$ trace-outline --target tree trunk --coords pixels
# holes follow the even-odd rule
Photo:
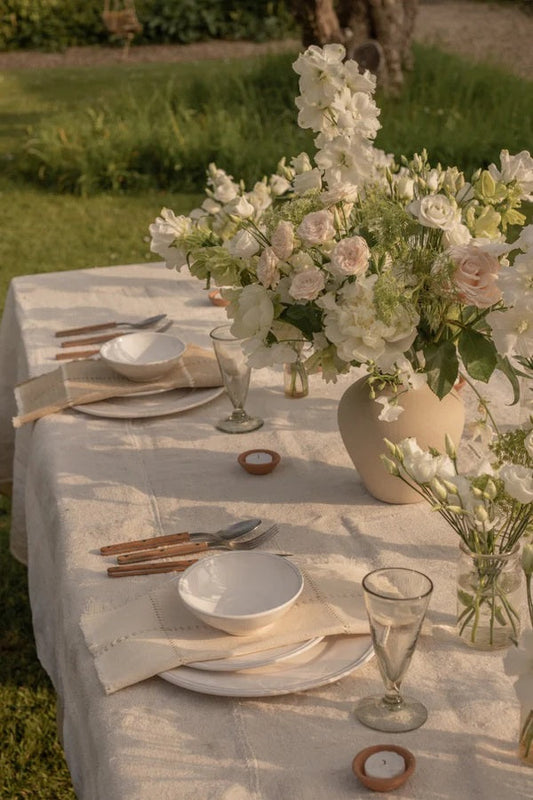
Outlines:
[[[419,0],[292,0],[293,13],[302,30],[302,43],[305,47],[314,44],[322,46],[331,42],[340,42],[344,44],[349,58],[354,58],[362,69],[369,69],[376,75],[381,86],[397,93],[404,83],[403,69],[412,69],[412,40]]]

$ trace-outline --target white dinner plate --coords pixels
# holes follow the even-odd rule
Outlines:
[[[279,662],[303,652],[316,645],[324,638],[320,636],[302,642],[270,649],[245,655],[207,661],[200,661],[189,664],[188,667],[201,670],[226,672],[260,667]]]
[[[185,411],[207,403],[219,396],[224,390],[223,386],[199,389],[173,389],[159,394],[139,394],[123,397],[118,397],[87,404],[73,406],[73,408],[86,414],[101,417],[125,419],[144,418],[168,415]]]
[[[305,652],[278,663],[254,669],[234,672],[211,672],[198,670],[185,666],[160,673],[161,678],[183,688],[205,694],[238,697],[260,697],[282,695],[310,689],[337,681],[367,662],[374,655],[370,635],[354,636],[345,636],[341,635],[327,638]]]

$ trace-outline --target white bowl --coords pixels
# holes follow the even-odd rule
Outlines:
[[[178,337],[156,332],[141,331],[117,337],[105,343],[100,349],[100,356],[113,370],[133,381],[142,382],[155,380],[165,375],[178,363],[185,349],[185,344]]]
[[[302,591],[304,583],[300,570],[291,562],[280,556],[268,553],[241,551],[204,557],[187,569],[180,579],[178,585],[179,596],[188,609],[206,624],[234,635],[247,635],[271,625],[282,617],[296,601]]]

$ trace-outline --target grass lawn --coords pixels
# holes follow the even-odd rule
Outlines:
[[[310,139],[296,126],[297,77],[290,67],[293,56],[281,55],[252,61],[186,64],[131,64],[110,68],[0,72],[0,195],[3,223],[0,241],[0,310],[11,278],[21,274],[160,260],[149,252],[148,227],[164,205],[184,214],[197,204],[207,164],[213,159],[235,177],[253,181],[274,170],[280,155],[296,156]],[[489,67],[471,65],[433,50],[416,47],[416,67],[401,98],[379,98],[383,128],[376,143],[388,152],[411,154],[426,147],[433,163],[457,164],[466,170],[496,161],[502,147],[514,152],[531,147],[533,85]],[[0,754],[0,797],[12,800],[66,800],[75,797],[55,733],[55,703],[51,684],[38,663],[34,649],[24,567],[15,562],[8,553],[9,499],[0,497],[0,586],[4,623],[0,639],[0,727],[3,733]]]

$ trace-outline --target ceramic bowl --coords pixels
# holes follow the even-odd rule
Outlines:
[[[113,370],[133,381],[142,382],[152,381],[164,376],[178,363],[185,349],[185,343],[175,336],[156,332],[141,331],[120,336],[105,343],[100,349],[100,356]]]
[[[291,562],[280,556],[263,552],[236,551],[204,557],[186,570],[179,581],[178,590],[181,600],[192,613],[208,625],[234,635],[247,635],[267,627],[278,621],[291,607],[302,592],[304,581],[300,570]]]

